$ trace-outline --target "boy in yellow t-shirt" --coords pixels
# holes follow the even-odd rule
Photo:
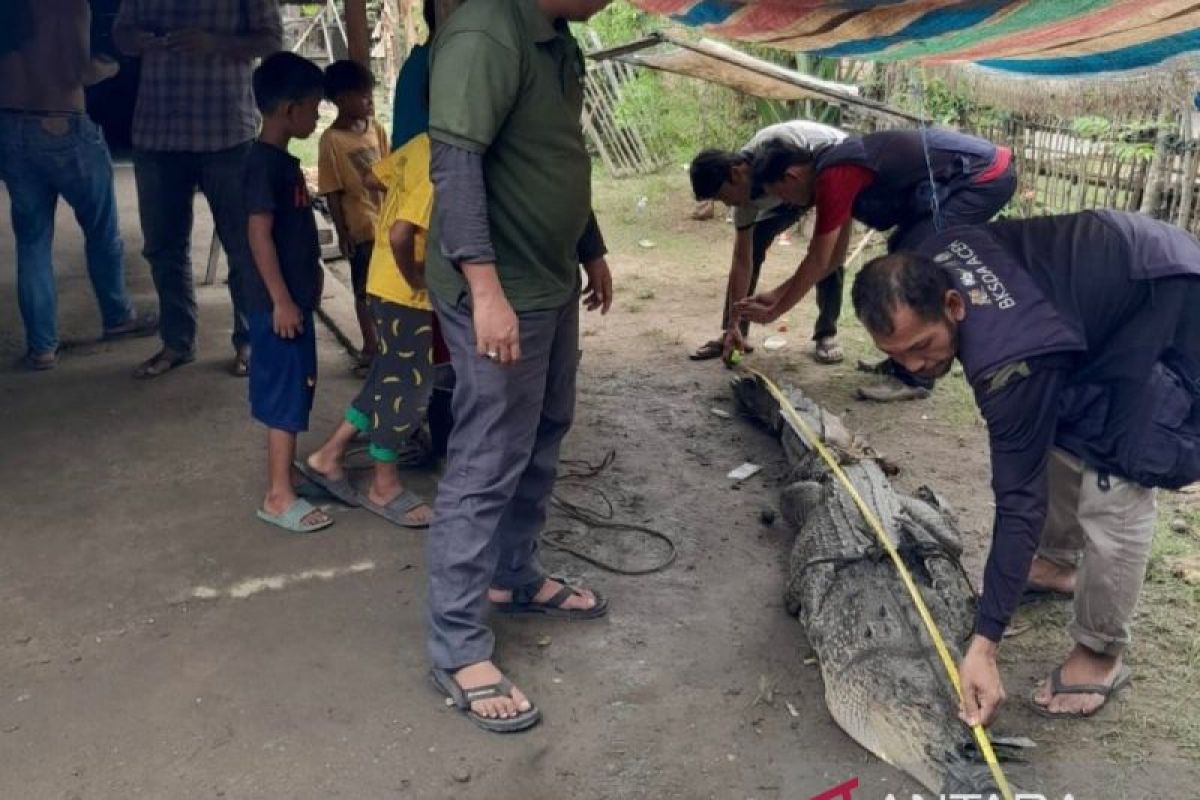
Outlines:
[[[401,484],[397,462],[399,451],[421,428],[433,386],[433,315],[424,280],[425,242],[433,203],[433,187],[429,177],[429,138],[422,133],[375,165],[373,174],[387,189],[379,214],[366,284],[367,300],[380,346],[363,388],[345,411],[345,418],[326,443],[307,458],[303,470],[308,477],[340,499],[363,507],[399,525],[412,528],[427,527],[432,515],[431,507]],[[359,432],[369,435],[369,453],[375,463],[369,491],[356,493],[346,475],[343,460],[350,442]]]
[[[380,187],[372,178],[372,169],[389,151],[387,130],[374,118],[373,92],[376,82],[370,70],[353,60],[335,61],[326,68],[324,89],[326,98],[337,106],[338,114],[332,125],[320,136],[318,155],[318,193],[327,198],[343,256],[348,259],[359,324],[363,339],[360,366],[364,371],[378,350],[366,297],[366,282],[379,215],[381,195]]]

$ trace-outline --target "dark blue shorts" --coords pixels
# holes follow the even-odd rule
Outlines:
[[[252,417],[270,428],[295,433],[306,431],[315,392],[317,369],[313,311],[305,310],[303,332],[295,339],[285,339],[274,334],[271,311],[252,312],[249,316],[251,354],[249,380],[249,396]]]

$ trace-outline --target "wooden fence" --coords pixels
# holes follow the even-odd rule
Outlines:
[[[1095,207],[1108,207],[1135,211],[1141,208],[1151,161],[1131,143],[1079,135],[1068,127],[1015,121],[1000,124],[975,126],[969,132],[1011,148],[1021,181],[1021,192],[1035,192],[1035,206],[1047,213],[1063,213]]]
[[[1200,141],[1159,132],[1156,138],[1115,139],[1081,135],[1068,127],[1014,121],[998,125],[975,127],[971,132],[1012,148],[1021,180],[1020,202],[1026,202],[1031,212],[1062,213],[1100,207],[1140,211],[1200,234],[1200,206],[1197,201]],[[1172,134],[1178,128],[1170,124]]]
[[[961,128],[965,131],[1011,148],[1021,184],[1013,201],[1014,210],[1023,216],[1066,213],[1092,208],[1112,208],[1129,211],[1140,211],[1175,224],[1200,237],[1200,142],[1190,137],[1190,130],[1172,121],[1156,131],[1151,124],[1133,134],[1106,136],[1080,134],[1067,122],[1059,123],[1013,117],[999,122],[969,122]],[[855,119],[848,127],[866,130],[875,127],[864,120]]]
[[[599,155],[609,174],[615,177],[622,177],[653,172],[664,164],[665,160],[648,146],[642,133],[633,120],[623,119],[619,113],[622,90],[635,76],[633,68],[627,64],[611,60],[597,61],[588,60],[582,124],[589,146]],[[602,47],[599,37],[589,30],[590,44],[595,51]]]

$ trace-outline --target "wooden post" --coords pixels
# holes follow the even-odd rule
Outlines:
[[[366,0],[344,0],[344,11],[347,42],[349,58],[370,68],[370,32],[367,15]]]
[[[1158,217],[1158,208],[1169,167],[1170,155],[1167,151],[1167,138],[1172,131],[1168,115],[1172,110],[1165,101],[1158,114],[1155,146],[1154,153],[1147,170],[1146,184],[1139,209],[1141,213]]]
[[[1180,200],[1176,220],[1177,225],[1186,229],[1190,229],[1190,221],[1196,188],[1197,163],[1196,140],[1197,131],[1193,130],[1191,109],[1185,107],[1181,114],[1181,123],[1185,153],[1181,169],[1180,192]]]

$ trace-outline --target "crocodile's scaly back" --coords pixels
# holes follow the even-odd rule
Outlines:
[[[796,481],[783,490],[782,515],[797,533],[790,558],[786,600],[789,611],[797,615],[819,660],[827,705],[834,719],[856,742],[937,792],[950,785],[960,792],[985,791],[992,785],[986,766],[964,756],[971,733],[957,718],[957,701],[913,602],[896,569],[851,496],[792,427],[780,418],[778,405],[757,379],[745,378],[734,384],[744,408],[779,433]],[[859,441],[845,434],[835,445],[843,471],[895,545],[955,658],[974,621],[974,592],[960,564],[961,539],[950,514],[930,500],[899,494]],[[791,393],[799,410],[813,431],[836,430],[841,424],[798,393]]]

